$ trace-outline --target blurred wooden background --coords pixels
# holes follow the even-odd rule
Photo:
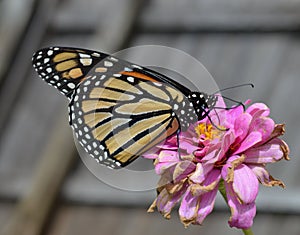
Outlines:
[[[291,148],[291,161],[278,163],[270,168],[272,175],[286,182],[287,189],[272,188],[262,189],[257,202],[258,212],[253,229],[256,234],[300,234],[300,176],[299,139],[300,126],[298,122],[300,115],[300,40],[300,0],[227,0],[192,0],[188,1],[174,0],[84,0],[0,0],[0,142],[0,228],[6,228],[3,234],[152,234],[242,234],[238,230],[230,229],[227,224],[229,213],[219,199],[215,211],[208,217],[203,226],[194,226],[184,229],[175,213],[170,221],[166,221],[157,213],[147,214],[146,210],[155,196],[154,190],[143,192],[130,192],[113,188],[100,181],[88,171],[77,154],[67,116],[67,100],[39,79],[31,66],[31,57],[34,51],[44,46],[56,45],[82,47],[113,53],[120,49],[132,46],[149,44],[169,46],[185,51],[203,63],[221,88],[252,81],[255,85],[255,89],[238,89],[230,92],[230,97],[240,100],[249,98],[255,101],[264,101],[271,109],[271,115],[277,123],[285,122],[287,131],[285,138]],[[157,62],[167,59],[158,57]],[[140,55],[154,57],[157,55]]]

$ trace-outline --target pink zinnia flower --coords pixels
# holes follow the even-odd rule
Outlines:
[[[284,134],[284,124],[276,124],[269,116],[269,109],[264,103],[254,103],[244,111],[242,106],[226,110],[222,110],[210,116],[213,123],[207,118],[191,126],[187,131],[180,134],[180,156],[179,160],[176,136],[171,137],[157,149],[156,154],[148,154],[144,157],[155,159],[155,170],[161,177],[158,187],[158,196],[149,209],[150,213],[156,208],[166,218],[170,218],[170,214],[173,207],[180,201],[179,214],[182,222],[186,227],[190,224],[201,224],[208,214],[212,211],[219,186],[223,187],[231,214],[228,225],[239,228],[246,229],[251,227],[256,213],[255,201],[260,183],[266,186],[284,186],[283,182],[272,177],[266,169],[266,164],[276,162],[284,158],[288,160],[289,149],[286,143],[277,137]],[[226,107],[220,98],[217,106]]]

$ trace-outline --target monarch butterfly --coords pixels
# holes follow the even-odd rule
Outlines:
[[[214,107],[217,101],[217,96],[199,92],[194,92],[168,77],[155,71],[114,57],[110,55],[90,50],[64,47],[49,47],[37,51],[32,58],[33,66],[42,79],[56,88],[70,100],[69,107],[69,121],[79,142],[87,152],[99,163],[112,168],[119,168],[125,166],[150,149],[168,137],[187,129],[190,124],[205,118]]]

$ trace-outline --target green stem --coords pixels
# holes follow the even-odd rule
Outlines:
[[[222,179],[219,184],[219,191],[223,197],[226,202],[228,201],[227,199],[225,185],[224,186],[224,182]],[[254,234],[251,229],[251,228],[247,229],[242,229],[242,230],[244,234],[245,235],[254,235]]]
[[[247,229],[244,229],[242,230],[244,234],[245,235],[254,235],[254,234],[251,229],[251,228]]]

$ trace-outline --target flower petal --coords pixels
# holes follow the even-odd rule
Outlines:
[[[195,163],[194,163],[190,161],[185,160],[178,163],[175,168],[173,174],[173,179],[174,183],[176,183],[185,178],[193,171],[197,168],[196,167]]]
[[[252,116],[246,112],[235,119],[234,126],[234,130],[236,139],[235,142],[238,143],[239,143],[247,136],[249,129],[250,124],[252,120]]]
[[[253,223],[253,218],[255,217],[256,211],[256,206],[254,202],[248,204],[244,203],[240,203],[240,202],[234,192],[231,184],[224,182],[225,185],[228,204],[231,210],[231,216],[228,222],[231,227],[234,227],[242,229],[247,229],[251,227]]]
[[[157,174],[163,174],[164,171],[174,166],[179,162],[178,153],[177,151],[166,150],[162,150],[158,156],[158,157],[155,162],[155,170]]]
[[[250,127],[249,131],[252,132],[256,131],[261,133],[262,138],[261,142],[263,143],[267,141],[270,137],[274,129],[275,125],[274,121],[270,118],[261,116],[253,120]]]
[[[196,221],[197,224],[202,224],[207,215],[211,213],[213,209],[216,197],[216,195],[218,191],[218,187],[215,188],[215,189],[209,192],[202,195],[201,197],[198,211]]]
[[[274,179],[265,168],[262,164],[261,166],[255,165],[248,165],[248,166],[253,172],[256,176],[260,182],[261,183],[265,186],[270,186],[268,187],[275,186],[279,186],[283,188],[285,187],[284,183],[282,181]]]
[[[198,206],[199,200],[201,198],[193,196],[189,189],[188,189],[183,197],[183,198],[180,205],[179,212],[180,219],[185,226],[187,226],[191,223],[193,222],[197,215]]]
[[[268,116],[270,113],[270,109],[263,103],[255,103],[253,104],[247,108],[246,112],[253,116],[253,117],[257,116],[255,117],[262,116]]]
[[[246,203],[246,204],[254,202],[256,198],[258,193],[259,183],[256,176],[249,167],[243,164],[241,164],[241,165],[234,169],[234,179],[232,185],[234,191],[236,195],[242,203]]]
[[[258,164],[267,163],[272,163],[281,160],[284,156],[284,152],[282,146],[285,146],[285,143],[281,140],[277,138],[273,139],[265,144],[254,148],[249,149],[244,153],[246,156],[245,163],[260,163]]]
[[[165,218],[170,218],[170,214],[173,208],[180,199],[186,189],[186,187],[183,187],[182,190],[179,191],[174,194],[169,194],[166,189],[163,189],[158,196],[156,202],[157,207],[158,211],[162,213]]]
[[[207,164],[197,163],[196,168],[196,169],[193,173],[189,178],[193,183],[200,184],[209,176],[207,175],[211,170],[215,171],[213,169],[214,165],[212,164]]]
[[[248,134],[246,138],[242,141],[241,145],[235,150],[233,154],[239,154],[245,151],[251,147],[258,143],[262,140],[262,135],[259,131],[255,131]]]

